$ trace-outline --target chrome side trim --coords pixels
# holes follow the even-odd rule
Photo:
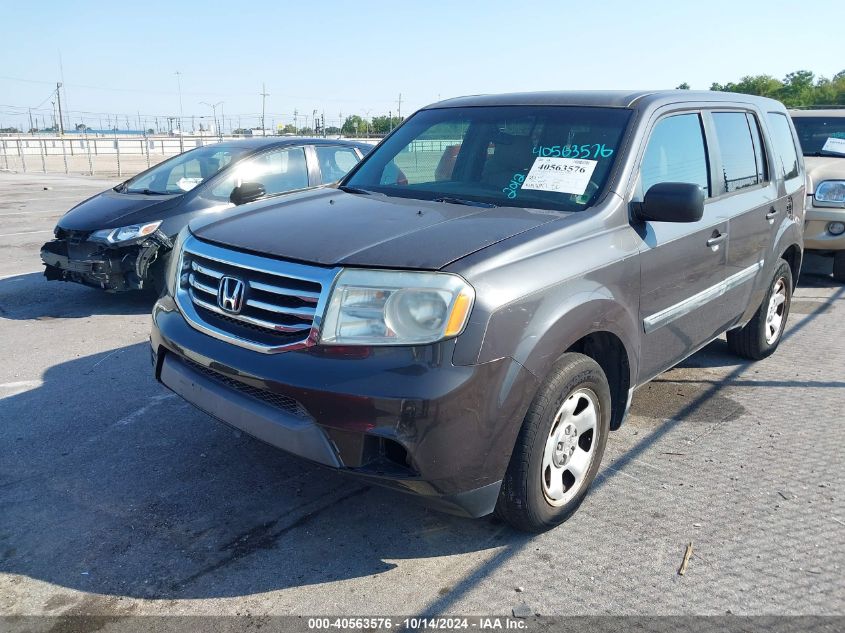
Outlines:
[[[178,309],[191,327],[213,338],[261,353],[280,353],[309,347],[318,343],[328,299],[333,288],[335,280],[342,269],[338,267],[327,268],[289,262],[227,249],[197,239],[189,234],[184,243],[177,266],[177,273],[180,277],[187,272],[184,267],[184,253],[193,253],[199,257],[246,269],[288,278],[319,283],[322,289],[318,296],[308,298],[316,303],[313,308],[307,308],[309,315],[313,314],[313,320],[310,326],[305,324],[288,326],[266,323],[256,319],[254,325],[284,332],[302,332],[303,338],[297,341],[278,345],[265,344],[240,337],[204,321],[197,311],[196,305],[228,317],[232,316],[223,312],[215,304],[204,301],[194,290],[206,291],[190,284],[186,287],[177,279],[175,301]],[[198,266],[196,271],[217,278],[223,274],[204,267],[200,271]],[[299,296],[300,291],[292,291],[293,296]],[[318,293],[300,293],[314,295]]]
[[[650,333],[700,308],[744,283],[752,280],[763,267],[765,261],[761,260],[756,263],[734,274],[722,281],[680,302],[644,318],[643,325],[645,333]]]

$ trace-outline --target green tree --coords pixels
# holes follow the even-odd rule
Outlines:
[[[813,72],[806,70],[799,70],[786,75],[782,81],[768,75],[744,76],[739,81],[722,84],[715,82],[710,86],[711,90],[751,94],[769,97],[780,100],[788,107],[794,107],[828,105],[845,105],[845,70],[838,72],[831,80],[820,76],[817,80]]]
[[[397,116],[390,117],[388,116],[380,116],[372,118],[372,122],[371,129],[373,133],[381,135],[389,133],[394,128],[398,126],[402,119]]]
[[[358,115],[351,115],[346,118],[341,129],[341,133],[345,136],[362,136],[366,134],[367,126],[366,122]]]
[[[683,90],[690,90],[690,85],[686,82],[682,83],[676,87],[676,89]]]

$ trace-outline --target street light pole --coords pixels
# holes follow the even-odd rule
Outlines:
[[[213,114],[213,118],[215,129],[218,133],[218,135],[220,134],[217,121],[216,114],[216,110],[217,106],[221,106],[225,102],[221,101],[213,104],[206,102],[200,102],[200,104],[208,106],[212,108]],[[222,106],[221,111],[222,113]]]
[[[183,106],[182,102],[181,79],[181,72],[176,70],[175,74],[177,78],[178,93],[179,105],[179,123],[178,127],[179,131],[180,147],[180,152],[184,152],[183,127]]]

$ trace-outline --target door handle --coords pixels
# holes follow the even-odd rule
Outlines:
[[[770,221],[774,219],[777,216],[778,212],[776,208],[775,207],[771,207],[768,213],[766,214],[765,218]]]
[[[706,245],[711,248],[716,246],[720,244],[726,240],[728,235],[727,233],[720,233],[713,236],[707,240]]]

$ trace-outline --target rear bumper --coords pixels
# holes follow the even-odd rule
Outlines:
[[[264,354],[225,343],[190,328],[169,297],[163,297],[154,307],[151,343],[157,378],[166,386],[213,417],[285,451],[376,483],[418,495],[439,509],[467,516],[483,516],[493,510],[520,425],[537,386],[536,379],[516,362],[505,358],[478,366],[460,367],[450,364],[453,342],[415,348],[374,348],[344,352],[318,347],[279,354]]]
[[[832,251],[845,250],[845,234],[834,236],[828,232],[827,227],[830,222],[845,222],[845,209],[807,206],[804,230],[804,241],[805,249],[821,251]]]
[[[118,247],[91,241],[73,241],[66,239],[57,239],[49,241],[42,246],[40,254],[45,267],[44,276],[50,280],[70,281],[114,292],[144,288],[147,281],[150,266],[167,250],[172,246],[171,242],[165,235],[157,233],[140,242]]]

